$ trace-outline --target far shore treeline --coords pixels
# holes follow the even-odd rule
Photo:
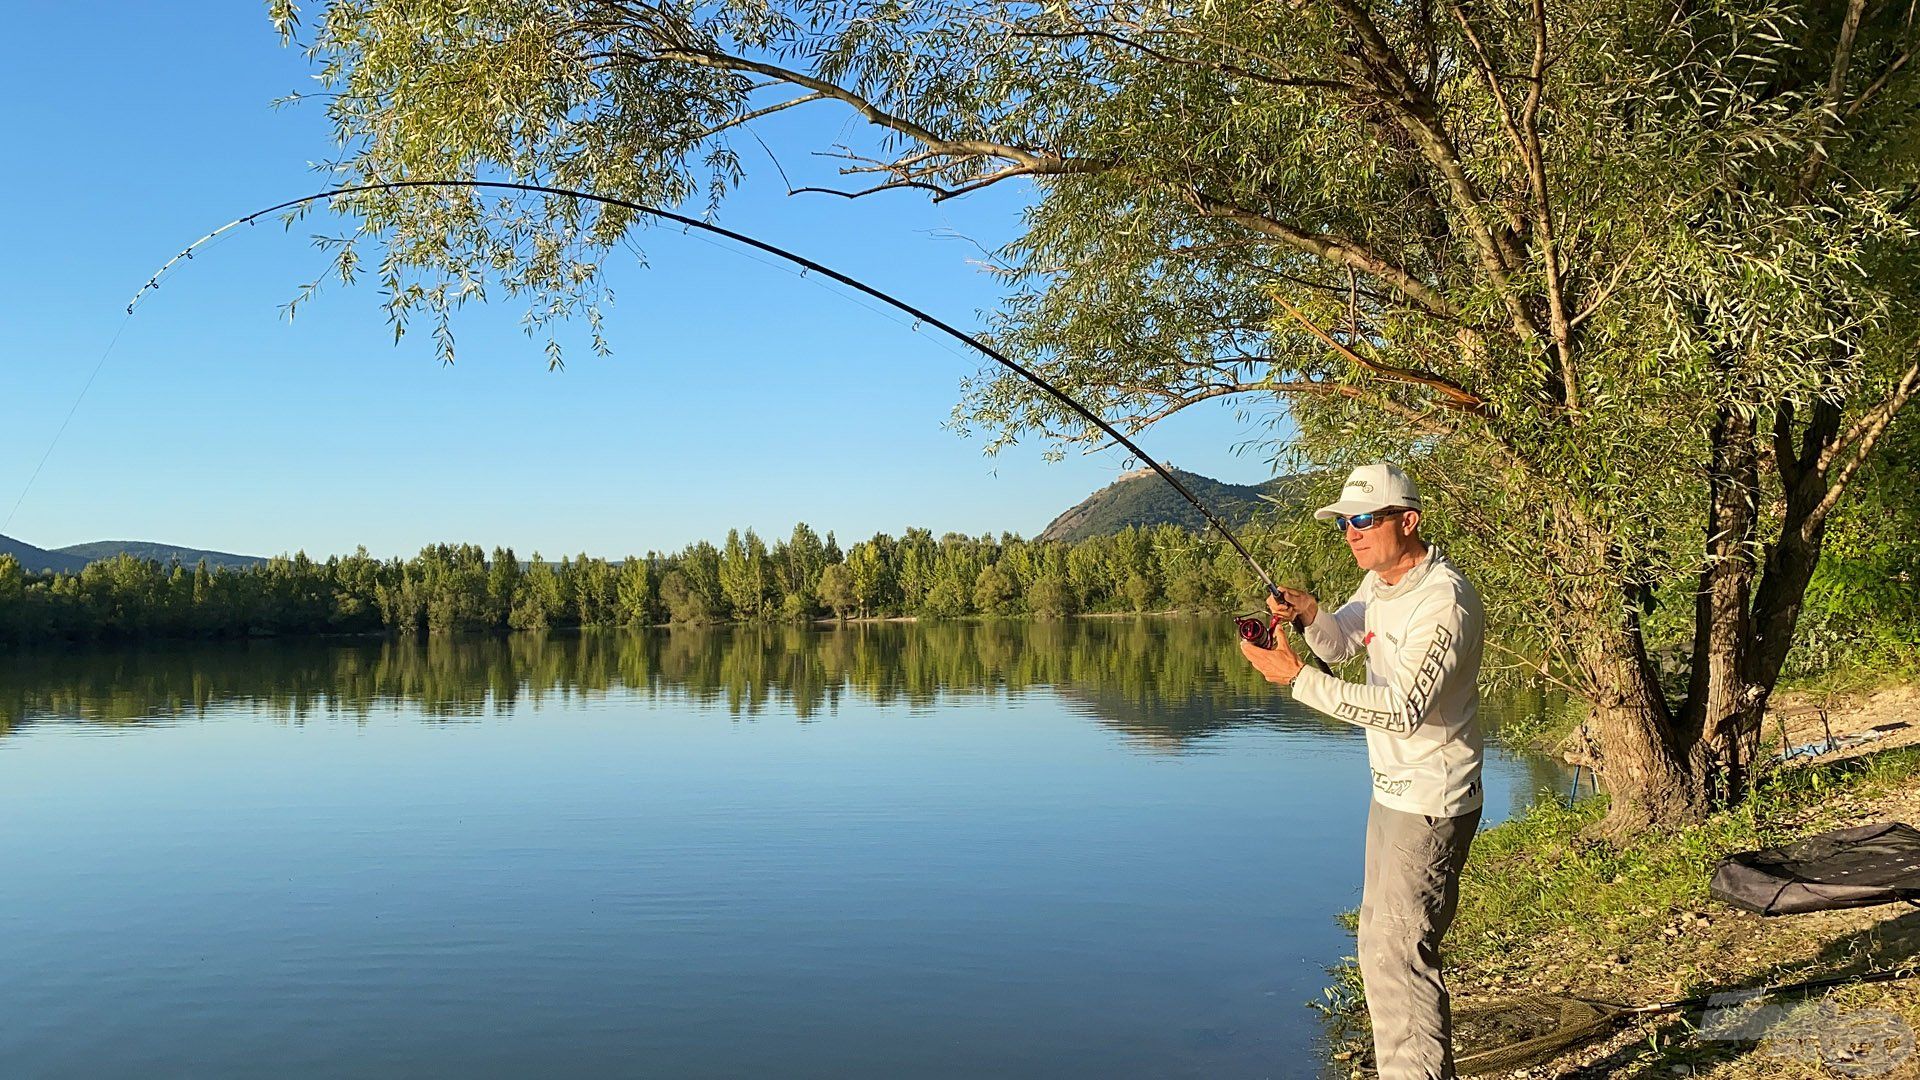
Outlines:
[[[678,552],[612,561],[583,554],[550,562],[536,552],[523,560],[511,549],[448,544],[431,545],[411,559],[375,559],[364,552],[317,561],[301,553],[245,569],[188,566],[122,556],[93,563],[76,573],[28,574],[12,556],[0,555],[0,642],[81,641],[160,637],[206,638],[337,633],[491,632],[576,627],[913,616],[931,618],[1216,609],[1256,603],[1262,589],[1250,570],[1224,545],[1173,525],[1135,528],[1070,543],[932,532],[910,527],[901,538],[882,533],[842,550],[834,537],[802,524],[770,546],[752,530],[730,532],[724,543],[696,542]],[[1253,529],[1242,539],[1256,550],[1288,542],[1273,531]]]

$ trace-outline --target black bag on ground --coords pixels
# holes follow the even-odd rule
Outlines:
[[[1920,902],[1920,832],[1903,823],[1881,823],[1826,832],[1793,844],[1729,855],[1718,863],[1710,884],[1711,895],[1722,902],[1767,916],[1874,905],[1899,901]]]

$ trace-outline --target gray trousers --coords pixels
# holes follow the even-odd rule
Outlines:
[[[1363,896],[1358,925],[1358,951],[1380,1080],[1454,1080],[1450,1004],[1441,971],[1439,947],[1457,909],[1459,876],[1481,815],[1479,810],[1455,818],[1435,818],[1390,809],[1372,801],[1367,830]]]

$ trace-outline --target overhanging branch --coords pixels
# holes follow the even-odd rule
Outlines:
[[[1289,315],[1315,336],[1348,360],[1366,370],[1392,380],[1420,385],[1436,390],[1441,394],[1443,406],[1482,418],[1492,415],[1485,401],[1457,384],[1435,373],[1393,366],[1367,359],[1334,338],[1276,292],[1272,299]]]

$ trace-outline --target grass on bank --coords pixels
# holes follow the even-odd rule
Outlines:
[[[1584,833],[1607,812],[1604,797],[1569,807],[1554,799],[1478,835],[1462,880],[1460,910],[1446,943],[1446,965],[1457,1008],[1527,993],[1560,993],[1639,1005],[1769,982],[1779,983],[1906,962],[1920,950],[1920,934],[1889,953],[1888,942],[1862,930],[1862,919],[1887,918],[1851,912],[1763,920],[1710,901],[1707,888],[1715,862],[1730,852],[1782,843],[1883,813],[1889,801],[1909,797],[1920,770],[1920,745],[1848,759],[1774,770],[1744,804],[1692,826],[1646,834],[1627,846],[1588,838]],[[1337,1060],[1356,1061],[1366,1057],[1359,979],[1350,962],[1338,970],[1326,1004],[1346,1022],[1334,1024]],[[1687,1047],[1684,1026],[1668,1026],[1666,1050],[1647,1048],[1661,1064],[1724,1061],[1753,1047]],[[1643,1059],[1630,1071],[1582,1071],[1580,1076],[1642,1076]],[[1746,1066],[1721,1067],[1711,1076],[1747,1076]],[[1920,991],[1910,1001],[1920,1020]]]
[[[1463,905],[1450,939],[1452,962],[1487,967],[1521,956],[1537,962],[1540,943],[1549,935],[1592,946],[1650,933],[1658,938],[1666,914],[1703,905],[1714,863],[1729,852],[1773,845],[1832,826],[1845,816],[1842,795],[1867,799],[1904,786],[1920,774],[1920,747],[1905,747],[1870,756],[1773,771],[1750,799],[1697,825],[1647,834],[1629,847],[1586,838],[1584,832],[1606,814],[1605,798],[1588,799],[1569,807],[1555,799],[1543,802],[1523,816],[1487,830],[1478,837],[1462,880]]]

